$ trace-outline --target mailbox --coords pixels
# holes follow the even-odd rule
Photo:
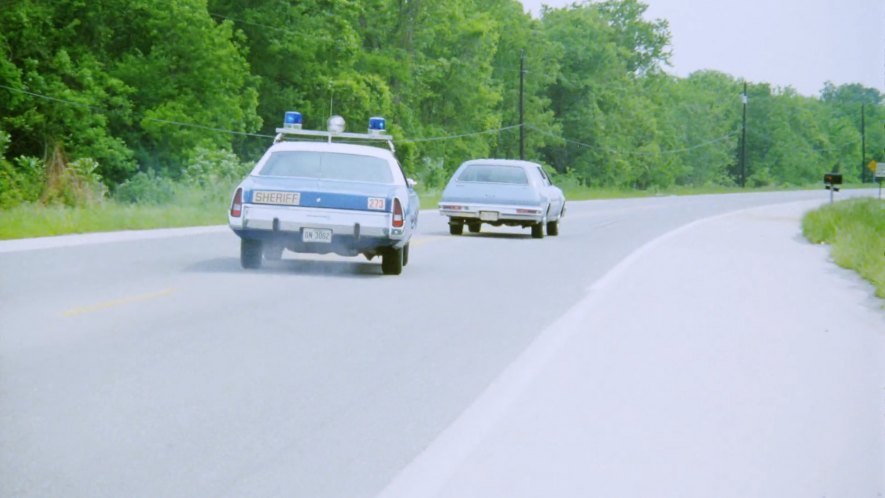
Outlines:
[[[835,185],[842,184],[842,173],[825,173],[824,178],[824,182],[829,185]]]

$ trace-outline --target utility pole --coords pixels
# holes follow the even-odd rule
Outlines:
[[[862,103],[861,108],[861,133],[862,137],[861,160],[861,183],[866,183],[866,173],[865,150],[865,104]]]
[[[520,69],[519,92],[519,156],[520,160],[525,160],[525,155],[524,141],[525,137],[524,116],[524,91],[525,59],[525,50],[522,50],[520,54]]]
[[[742,101],[742,133],[741,137],[740,182],[742,188],[745,187],[746,179],[746,120],[748,99],[747,90],[747,83],[744,82]]]

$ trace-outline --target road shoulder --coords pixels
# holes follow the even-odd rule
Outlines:
[[[592,492],[601,496],[873,496],[885,490],[885,425],[882,418],[885,376],[885,316],[868,283],[829,261],[827,247],[810,245],[799,233],[800,215],[817,204],[804,202],[746,210],[693,223],[659,238],[636,252],[591,288],[587,298],[546,331],[463,415],[389,485],[380,496],[582,496]]]

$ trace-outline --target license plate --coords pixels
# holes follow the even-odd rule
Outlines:
[[[332,230],[326,229],[304,228],[302,231],[302,242],[325,243],[330,243],[332,239]]]
[[[480,211],[479,216],[480,216],[480,220],[485,221],[497,221],[499,213],[494,211]]]

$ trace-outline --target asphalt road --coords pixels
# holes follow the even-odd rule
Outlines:
[[[347,497],[373,496],[447,427],[532,340],[585,296],[589,286],[646,242],[697,219],[753,206],[827,197],[824,190],[808,192],[658,198],[570,203],[559,237],[532,240],[527,230],[501,228],[457,237],[448,236],[444,218],[422,211],[408,266],[400,277],[382,277],[379,261],[286,253],[284,260],[258,271],[243,271],[239,265],[237,237],[225,229],[194,234],[116,241],[72,238],[61,247],[25,250],[9,243],[0,243],[0,496],[52,497],[261,496]]]

